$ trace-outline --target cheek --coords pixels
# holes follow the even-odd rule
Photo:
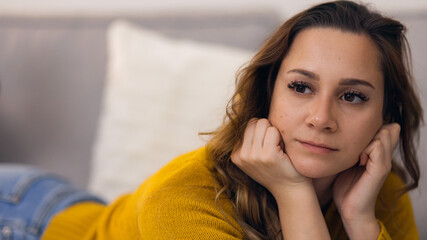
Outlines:
[[[382,125],[382,117],[380,116],[368,117],[366,121],[359,121],[358,123],[350,124],[347,128],[351,130],[345,135],[350,146],[352,146],[352,152],[358,157],[361,153],[369,144],[372,140],[376,134],[378,130]]]
[[[285,142],[292,137],[294,132],[298,127],[298,123],[301,123],[301,107],[298,111],[288,104],[284,103],[279,104],[275,104],[271,109],[269,116],[269,120],[273,126],[277,128],[280,132],[282,137]]]
[[[290,121],[289,120],[289,114],[288,114],[284,111],[271,111],[268,118],[271,124],[279,130],[283,138],[284,136],[284,132],[287,132],[288,126]]]

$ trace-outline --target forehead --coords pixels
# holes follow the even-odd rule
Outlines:
[[[355,77],[365,79],[378,78],[382,80],[382,75],[380,57],[378,49],[374,42],[365,34],[360,34],[349,32],[345,32],[338,29],[317,27],[306,29],[297,34],[290,48],[283,61],[282,65],[285,69],[298,68],[303,68],[320,74],[324,73],[330,75],[331,71],[337,74],[344,75],[342,77]]]

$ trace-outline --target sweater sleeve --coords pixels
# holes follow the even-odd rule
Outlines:
[[[138,198],[138,227],[140,239],[160,240],[161,239],[223,239],[228,240],[243,239],[240,227],[233,216],[233,209],[230,201],[225,198],[215,201],[215,189],[209,168],[199,161],[193,161],[191,154],[176,159],[147,181],[142,186],[137,192]]]
[[[397,194],[397,190],[401,189],[404,185],[400,178],[392,172],[384,184],[376,204],[376,213],[381,229],[380,236],[377,238],[382,240],[395,239],[419,239],[417,228],[410,198],[408,193],[403,194],[401,197],[396,199]]]
[[[380,228],[380,233],[378,239],[379,240],[390,240],[392,239],[385,228],[383,224],[379,219],[378,221]]]

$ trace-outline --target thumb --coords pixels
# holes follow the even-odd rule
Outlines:
[[[394,149],[398,143],[399,141],[400,134],[401,128],[399,124],[397,123],[393,123],[385,125],[384,124],[383,128],[388,130],[390,135],[390,142],[392,149]]]

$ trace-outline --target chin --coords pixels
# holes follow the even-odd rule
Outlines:
[[[337,174],[343,170],[345,169],[337,169],[337,164],[332,161],[326,161],[322,159],[318,159],[308,158],[306,157],[302,159],[302,157],[293,157],[295,158],[290,157],[291,161],[295,168],[300,174],[309,178],[322,178],[332,176]]]
[[[321,178],[329,177],[330,176],[338,174],[336,173],[321,171],[318,169],[308,168],[300,167],[296,167],[296,170],[302,175],[306,177],[314,179]]]

